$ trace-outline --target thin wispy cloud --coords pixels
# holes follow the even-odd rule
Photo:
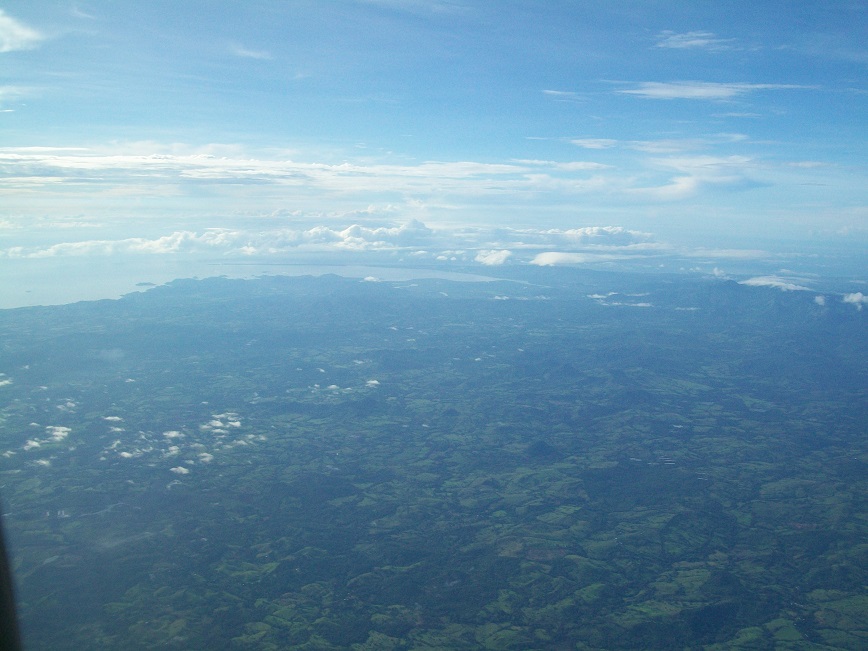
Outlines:
[[[565,91],[550,89],[546,89],[541,92],[548,97],[558,102],[564,102],[579,103],[585,100],[584,96],[579,93],[572,91]]]
[[[687,257],[713,259],[740,260],[769,258],[771,254],[767,251],[758,249],[718,249],[698,248],[683,254]],[[719,270],[715,270],[715,275],[723,275]]]
[[[273,58],[270,52],[262,50],[251,49],[238,44],[231,44],[230,49],[232,54],[239,57],[260,60],[270,60]]]
[[[31,89],[17,86],[0,86],[0,107],[11,100],[15,100],[28,95],[32,92]]]
[[[353,0],[358,4],[418,14],[438,13],[449,14],[465,14],[468,10],[464,2],[445,0]]]
[[[238,154],[218,155],[194,149],[178,149],[142,154],[131,148],[120,148],[110,151],[15,148],[0,148],[0,180],[7,189],[35,190],[41,185],[55,193],[62,187],[71,188],[89,185],[99,188],[112,184],[116,191],[124,184],[131,189],[160,185],[188,186],[192,184],[225,185],[286,186],[338,193],[373,193],[377,192],[477,196],[546,191],[583,192],[600,188],[601,179],[592,175],[608,169],[607,165],[589,161],[529,161],[502,163],[478,161],[427,161],[403,164],[379,163],[367,161],[328,163],[244,156]]]
[[[785,291],[811,291],[810,288],[793,282],[789,279],[778,276],[763,276],[761,277],[754,277],[740,282],[740,284],[757,287],[767,287],[776,288]]]
[[[574,139],[570,141],[573,144],[582,148],[589,149],[608,149],[618,145],[618,141],[613,139],[597,138],[586,138],[584,139]]]
[[[667,170],[671,170],[680,173],[662,186],[630,189],[630,192],[663,200],[677,200],[686,198],[694,195],[706,186],[740,188],[754,184],[748,172],[756,165],[751,158],[744,156],[724,156],[698,155],[696,156],[673,156],[653,158],[648,161],[650,165]]]
[[[658,34],[657,39],[656,47],[660,48],[677,49],[702,49],[712,51],[719,51],[731,49],[735,47],[735,39],[726,39],[718,38],[714,33],[705,31],[693,31],[682,33],[678,33],[667,30]]]
[[[721,118],[761,118],[763,114],[752,112],[727,112],[723,113],[717,113],[712,115],[712,117]]]
[[[706,100],[716,100],[720,101],[731,100],[751,92],[767,90],[789,90],[814,88],[809,86],[790,84],[725,83],[696,81],[678,81],[676,82],[642,82],[632,88],[617,90],[619,94],[631,95],[648,99],[670,100],[675,99]]]
[[[612,262],[625,259],[624,255],[609,254],[579,253],[555,251],[538,253],[529,263],[537,266],[582,265],[606,262]]]
[[[482,250],[475,256],[475,261],[487,266],[498,266],[503,264],[512,256],[512,252],[508,250]]]
[[[666,138],[654,140],[625,140],[585,138],[581,139],[570,139],[570,143],[584,149],[610,149],[617,148],[653,154],[667,154],[700,150],[722,144],[741,142],[749,140],[747,135],[736,133],[719,133],[695,138]]]
[[[0,53],[22,50],[27,50],[35,48],[41,42],[45,39],[44,35],[38,31],[16,20],[0,9]]]
[[[73,5],[69,10],[71,15],[77,18],[89,20],[95,20],[96,16],[83,10],[77,5]]]
[[[545,167],[549,167],[556,170],[573,171],[600,170],[610,168],[611,166],[597,162],[587,161],[575,161],[561,162],[544,160],[520,159],[516,159],[512,162],[519,164]]]

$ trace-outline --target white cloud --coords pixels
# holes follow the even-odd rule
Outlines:
[[[667,184],[655,187],[633,188],[628,192],[642,194],[663,200],[677,200],[694,195],[706,185],[742,187],[751,183],[748,173],[755,165],[751,158],[743,156],[731,156],[725,157],[702,155],[700,156],[678,156],[654,158],[649,161],[650,165],[660,168],[673,170],[683,173],[671,178]]]
[[[363,162],[334,164],[245,156],[231,147],[214,145],[198,149],[160,145],[153,143],[131,143],[109,152],[55,148],[0,148],[0,162],[6,187],[34,191],[42,187],[56,192],[64,185],[71,189],[89,184],[102,193],[107,188],[118,194],[127,186],[131,192],[143,193],[148,186],[155,187],[155,192],[178,191],[192,184],[218,184],[222,183],[288,186],[320,192],[324,190],[340,192],[387,192],[414,195],[432,193],[437,197],[446,193],[473,196],[514,193],[522,190],[535,191],[539,189],[540,179],[549,178],[557,181],[584,180],[587,176],[570,174],[606,169],[610,166],[592,161],[517,161],[510,163],[492,163],[473,161],[429,161],[403,165]],[[139,149],[148,149],[152,153],[141,153]]]
[[[70,7],[70,13],[73,17],[89,20],[95,20],[96,16],[92,14],[88,13],[77,6]]]
[[[821,161],[795,161],[793,162],[787,163],[788,166],[793,167],[807,169],[813,169],[823,167],[828,167],[830,163],[826,163]]]
[[[568,252],[608,253],[617,252],[630,254],[669,251],[669,246],[656,241],[652,234],[619,226],[586,226],[569,229],[461,228],[430,228],[421,221],[412,219],[402,224],[369,225],[355,224],[342,228],[330,225],[314,225],[307,228],[261,228],[257,226],[242,229],[214,228],[201,231],[176,231],[166,235],[148,238],[137,237],[114,240],[87,240],[28,247],[16,246],[0,250],[0,259],[34,259],[73,256],[175,256],[205,254],[229,257],[278,256],[293,252],[314,253],[402,253],[420,258],[470,260],[486,265],[497,265],[515,257],[517,252],[533,250],[556,250]]]
[[[120,254],[168,254],[198,252],[218,252],[237,255],[270,255],[297,249],[307,250],[358,251],[393,249],[417,246],[431,236],[433,231],[416,219],[396,226],[371,227],[355,224],[342,229],[319,225],[308,229],[277,229],[258,231],[215,228],[203,232],[179,231],[156,238],[128,238],[117,240],[90,240],[60,243],[44,247],[13,247],[0,251],[0,258],[44,258],[66,256],[104,256]]]
[[[704,49],[712,51],[719,51],[733,48],[734,39],[725,39],[717,38],[715,34],[705,31],[692,31],[684,33],[677,33],[667,30],[658,34],[658,41],[655,47],[675,49]]]
[[[716,259],[760,259],[767,258],[771,255],[768,251],[755,249],[715,249],[700,248],[683,253],[687,257],[692,257]]]
[[[587,138],[583,139],[571,139],[570,143],[585,149],[606,149],[619,148],[654,154],[671,154],[698,150],[722,144],[744,141],[750,139],[745,134],[735,133],[719,133],[699,138],[672,138],[652,140],[624,140]]]
[[[488,266],[495,266],[504,264],[508,258],[512,256],[512,252],[508,250],[482,250],[476,256],[474,260]]]
[[[520,164],[542,166],[550,167],[554,170],[571,171],[581,171],[608,169],[612,167],[609,165],[588,161],[575,161],[561,162],[542,160],[517,159],[513,161]]]
[[[768,287],[777,288],[783,291],[811,291],[810,288],[796,284],[787,279],[776,276],[760,276],[741,281],[740,284],[758,287]]]
[[[814,301],[817,305],[821,306],[825,306],[826,305],[826,301],[825,296],[821,295],[818,295],[814,297]]]
[[[231,44],[230,49],[231,53],[238,57],[255,59],[260,60],[269,60],[273,57],[269,52],[262,50],[255,50],[247,48],[238,44]]]
[[[183,475],[189,474],[190,470],[187,468],[182,466],[178,466],[176,467],[170,468],[170,471],[176,474]]]
[[[577,92],[571,91],[565,91],[550,89],[544,89],[542,92],[547,95],[559,98],[574,98],[578,96]]]
[[[610,168],[611,166],[599,163],[587,161],[572,161],[574,162],[553,163],[553,167],[558,170],[571,171],[598,170]]]
[[[693,174],[702,173],[707,175],[718,174],[720,170],[743,169],[751,163],[752,159],[748,157],[735,155],[725,157],[706,155],[700,156],[689,156],[658,158],[652,160],[658,165]]]
[[[665,201],[682,199],[694,195],[699,187],[699,181],[695,177],[687,176],[673,177],[668,184],[656,187],[636,188],[629,191],[632,193],[644,195]]]
[[[843,302],[853,304],[857,307],[857,309],[861,310],[864,304],[868,304],[868,297],[860,292],[851,293],[844,295]]]
[[[1,8],[0,11],[0,53],[9,52],[19,50],[25,50],[35,48],[41,41],[45,39],[45,36],[36,30],[29,27],[8,16]]]
[[[618,141],[613,139],[595,138],[585,138],[583,139],[574,139],[570,141],[573,144],[586,149],[606,149],[614,147],[618,144]]]
[[[577,264],[587,262],[589,257],[585,254],[578,253],[556,252],[544,252],[536,255],[531,262],[531,264],[542,266],[551,266],[563,264]]]
[[[571,249],[579,248],[584,249],[617,248],[636,248],[653,243],[653,234],[629,229],[618,226],[590,226],[571,229],[549,229],[545,230],[521,229],[503,231],[503,235],[513,242],[513,246],[533,247],[537,248],[555,246],[562,249],[566,248]]]
[[[58,442],[66,439],[71,431],[71,428],[62,426],[46,426],[46,432],[50,437],[52,441]]]
[[[530,262],[530,264],[541,266],[550,266],[563,265],[584,264],[600,262],[607,262],[624,259],[624,256],[615,254],[599,254],[570,252],[550,251],[537,254]]]
[[[719,117],[742,118],[758,118],[762,117],[762,114],[753,112],[726,112],[722,113],[718,113],[712,114],[712,117]]]
[[[11,100],[16,100],[33,94],[34,90],[30,88],[19,86],[4,85],[0,87],[0,108],[6,104]],[[4,110],[4,112],[13,110],[12,109]]]
[[[456,2],[452,0],[439,1],[435,0],[353,0],[357,3],[384,7],[395,10],[419,14],[438,13],[459,15],[467,12],[467,7],[461,2]]]
[[[560,181],[569,181],[573,172],[580,181],[586,177],[582,172],[604,169],[602,164],[584,161],[533,161],[534,165],[469,161],[427,161],[411,164],[372,163],[367,161],[334,163],[304,162],[283,158],[250,157],[230,146],[211,145],[203,148],[189,148],[179,145],[162,145],[154,143],[126,143],[107,151],[40,148],[0,148],[0,167],[5,189],[31,192],[47,190],[53,193],[78,191],[88,187],[99,193],[152,195],[183,194],[194,186],[229,184],[236,186],[284,186],[320,194],[324,191],[339,193],[385,193],[405,197],[460,195],[472,197],[514,194],[521,191],[534,192],[540,190],[540,179],[547,177]],[[589,186],[578,184],[573,189],[581,191]]]
[[[641,82],[634,88],[619,90],[615,92],[651,99],[686,99],[709,100],[729,100],[752,91],[767,90],[802,89],[812,88],[808,86],[785,84],[724,83],[695,81],[679,81],[677,82]]]

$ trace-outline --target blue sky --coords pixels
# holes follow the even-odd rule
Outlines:
[[[862,252],[868,244],[866,163],[868,6],[862,1],[784,2],[357,0],[78,2],[45,0],[0,2],[0,258],[6,261],[54,257],[208,254],[290,260],[297,253],[391,252],[420,262],[440,260],[489,264],[552,261],[567,263],[672,256],[711,263],[790,256]]]

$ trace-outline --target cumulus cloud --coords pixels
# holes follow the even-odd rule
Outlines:
[[[67,256],[105,256],[119,254],[168,254],[206,252],[219,252],[236,255],[272,255],[294,250],[334,250],[355,251],[388,250],[419,246],[433,234],[432,230],[416,219],[403,224],[375,227],[354,224],[341,229],[328,226],[317,226],[307,229],[274,229],[253,232],[239,229],[211,228],[202,232],[178,231],[156,238],[127,238],[116,240],[90,240],[60,243],[43,247],[13,247],[0,251],[0,258],[45,258]]]
[[[861,310],[864,304],[868,303],[868,297],[860,292],[850,293],[844,295],[843,300],[846,303],[854,304],[858,310]]]
[[[23,24],[9,16],[0,8],[0,53],[9,52],[19,50],[25,50],[34,48],[46,37],[36,30]]]
[[[170,471],[176,474],[180,475],[184,475],[189,474],[190,470],[188,468],[181,466],[176,466],[178,467],[174,467],[170,468]]]
[[[650,99],[730,100],[750,92],[766,90],[805,89],[812,87],[802,85],[784,84],[728,83],[693,81],[677,81],[675,82],[641,82],[633,88],[623,89],[615,92]]]
[[[70,432],[71,432],[71,428],[62,426],[46,426],[46,432],[50,437],[51,440],[55,442],[60,442],[67,438]]]
[[[17,246],[0,250],[0,258],[48,258],[68,256],[169,255],[206,253],[227,256],[272,256],[295,252],[353,252],[357,253],[404,252],[415,257],[470,260],[486,265],[498,265],[515,256],[517,250],[542,249],[556,249],[566,251],[651,251],[665,248],[649,233],[616,226],[588,226],[569,229],[495,229],[471,228],[434,230],[417,219],[398,224],[369,225],[355,224],[345,227],[318,225],[306,228],[246,229],[213,228],[202,231],[179,231],[153,238],[126,238],[115,240],[87,240],[32,247]],[[464,243],[465,249],[454,249],[456,242]]]

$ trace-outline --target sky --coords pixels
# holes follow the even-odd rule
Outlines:
[[[289,262],[317,254],[432,264],[604,264],[629,258],[664,268],[734,269],[750,260],[764,263],[763,272],[819,260],[831,271],[855,273],[868,262],[868,147],[868,4],[859,0],[789,1],[379,0],[151,0],[144,2],[41,0],[0,0],[0,269],[21,271],[36,260],[182,260],[193,255]]]

